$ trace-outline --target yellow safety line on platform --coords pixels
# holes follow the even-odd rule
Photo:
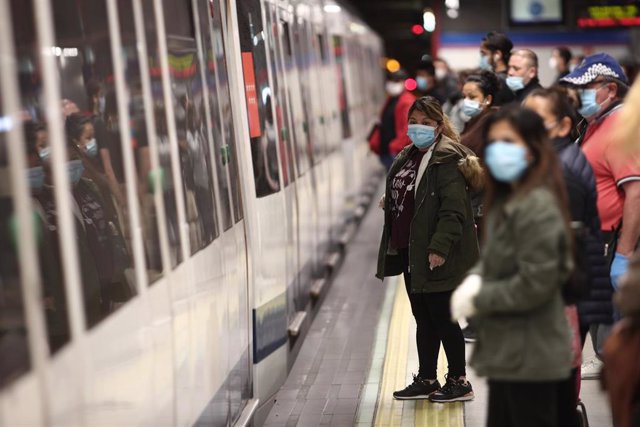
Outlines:
[[[410,306],[404,287],[404,281],[399,279],[397,284],[399,288],[396,294],[393,310],[390,322],[387,346],[381,384],[374,422],[375,426],[403,426],[403,409],[405,413],[405,424],[407,415],[414,415],[414,426],[447,427],[464,427],[463,403],[441,404],[434,404],[425,400],[419,401],[400,401],[393,399],[392,392],[405,387],[407,379],[407,364],[409,345],[415,345],[415,337],[410,336],[412,318]],[[443,383],[447,367],[446,357],[443,348],[441,348],[438,361],[438,378]],[[409,410],[412,414],[406,414]]]

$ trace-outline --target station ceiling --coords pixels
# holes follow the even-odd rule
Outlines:
[[[427,33],[417,36],[410,31],[413,25],[422,25],[422,15],[425,8],[432,7],[432,3],[444,3],[425,0],[347,0],[360,15],[365,22],[371,27],[384,39],[386,55],[399,61],[403,67],[411,71],[415,69],[422,55],[431,53],[431,44],[430,37]]]

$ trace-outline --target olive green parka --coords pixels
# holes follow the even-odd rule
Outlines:
[[[442,135],[435,147],[424,174],[415,190],[415,208],[410,227],[409,254],[412,293],[427,293],[451,291],[455,289],[467,272],[477,262],[479,255],[478,243],[470,199],[471,187],[477,189],[482,181],[482,170],[476,158],[470,150]],[[414,145],[409,145],[397,156],[388,173],[386,184],[384,208],[385,221],[379,251],[376,277],[382,279],[387,276],[400,275],[404,270],[399,254],[389,247],[391,232],[391,183],[393,178],[417,149]],[[442,266],[430,270],[428,258],[430,252],[441,256],[446,260]]]
[[[488,214],[485,241],[480,262],[471,270],[470,274],[479,274],[482,278],[482,286],[474,301],[477,311],[474,324],[477,330],[477,340],[470,363],[478,375],[501,381],[555,381],[568,378],[570,372],[572,359],[569,328],[564,312],[564,303],[561,292],[573,266],[569,235],[558,202],[551,191],[542,186],[504,202],[497,201]]]

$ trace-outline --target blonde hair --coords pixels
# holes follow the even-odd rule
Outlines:
[[[424,96],[416,100],[410,108],[407,119],[408,119],[415,110],[419,111],[426,115],[430,119],[436,121],[441,128],[441,134],[447,137],[456,143],[460,143],[460,137],[458,133],[454,128],[446,114],[443,111],[440,102],[435,98],[431,96]]]

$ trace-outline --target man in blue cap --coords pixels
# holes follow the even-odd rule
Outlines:
[[[589,124],[580,139],[581,147],[595,174],[598,197],[598,211],[605,240],[615,244],[608,247],[611,262],[610,275],[612,287],[617,288],[620,277],[626,272],[629,257],[634,251],[640,238],[640,165],[640,160],[625,150],[624,145],[609,136],[616,125],[616,118],[628,89],[626,76],[620,64],[608,54],[598,53],[588,57],[572,72],[559,81],[574,85],[580,94],[581,106],[579,112]],[[583,378],[590,377],[587,372],[583,372]]]

